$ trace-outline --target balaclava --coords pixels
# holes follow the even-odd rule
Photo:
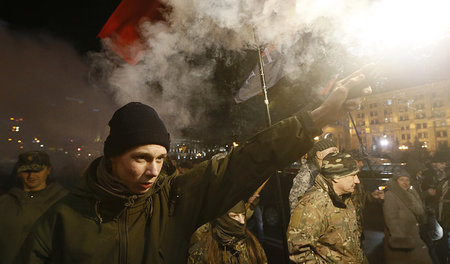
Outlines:
[[[216,240],[221,244],[230,246],[234,244],[238,241],[244,239],[246,236],[246,224],[242,224],[228,216],[228,212],[241,213],[246,213],[245,205],[244,201],[239,201],[234,207],[230,209],[227,213],[211,222],[212,223],[213,235]]]

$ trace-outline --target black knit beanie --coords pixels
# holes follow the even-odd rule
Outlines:
[[[328,149],[328,148],[337,147],[335,143],[332,141],[327,139],[323,139],[314,143],[313,147],[308,151],[307,156],[308,160],[312,161],[315,159],[317,150],[318,151],[322,151]]]
[[[159,117],[156,111],[150,106],[137,102],[131,102],[120,108],[115,112],[108,124],[110,128],[110,133],[104,144],[104,155],[109,158],[117,156],[130,149],[137,146],[151,144],[155,144],[163,146],[169,151],[170,145],[170,136],[163,122]]]

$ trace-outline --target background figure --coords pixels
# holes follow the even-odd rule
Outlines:
[[[434,154],[428,166],[428,168],[423,171],[423,176],[422,188],[427,214],[430,221],[438,220],[437,221],[443,229],[443,235],[440,231],[439,226],[436,225],[435,237],[439,238],[442,234],[442,238],[435,242],[436,252],[439,259],[439,263],[449,263],[450,247],[449,239],[450,227],[450,194],[448,190],[449,179],[446,170],[447,161],[449,158],[448,153],[440,151]]]
[[[383,209],[386,227],[385,242],[385,263],[432,263],[427,247],[421,238],[419,226],[424,224],[426,221],[424,206],[417,191],[411,186],[410,177],[407,171],[403,170],[397,170],[387,184],[387,189],[384,200]]]
[[[292,186],[290,192],[289,196],[290,210],[292,212],[296,206],[299,200],[304,194],[305,192],[313,186],[315,178],[319,172],[324,157],[329,154],[338,152],[338,149],[335,143],[328,139],[324,139],[316,142],[310,151],[308,151],[306,160],[301,158],[302,165],[296,176],[294,177]]]
[[[224,215],[202,226],[196,231],[192,237],[188,261],[189,264],[205,263],[239,263],[243,264],[262,263],[267,263],[267,259],[264,251],[258,240],[246,227],[246,222],[251,217],[248,212],[252,209],[247,210],[244,202],[240,201]]]
[[[7,193],[0,197],[0,209],[1,213],[0,222],[0,259],[2,264],[12,263],[13,260],[35,221],[54,203],[67,194],[66,190],[56,183],[48,183],[48,177],[52,170],[49,157],[44,151],[31,151],[20,154],[14,167],[13,174],[17,180],[17,184],[8,191]]]
[[[177,170],[179,174],[181,174],[185,173],[189,170],[193,168],[194,166],[193,162],[187,159],[182,159],[178,161],[177,162]]]

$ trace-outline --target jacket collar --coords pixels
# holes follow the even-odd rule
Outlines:
[[[140,210],[144,209],[146,212],[151,214],[151,205],[152,195],[158,192],[167,180],[166,174],[160,175],[151,189],[143,194],[122,193],[118,193],[101,186],[97,181],[97,170],[98,166],[102,166],[101,157],[93,161],[89,166],[83,175],[82,179],[72,192],[74,195],[86,198],[92,201],[96,215],[100,222],[103,221],[102,218],[115,218],[120,215],[123,210],[127,208],[131,210]]]

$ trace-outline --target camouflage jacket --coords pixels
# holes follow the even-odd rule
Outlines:
[[[302,165],[297,174],[294,178],[292,187],[290,191],[289,196],[290,212],[292,213],[301,197],[304,195],[307,190],[313,186],[315,178],[318,174],[318,170],[316,166],[312,163],[308,162],[304,159],[301,159]]]
[[[287,233],[288,243],[290,255],[290,259],[296,263],[363,263],[363,252],[360,245],[360,238],[361,232],[358,226],[355,208],[351,199],[345,199],[343,202],[335,201],[336,195],[329,188],[323,176],[319,174],[316,178],[315,184],[301,199],[292,214]]]
[[[208,237],[211,237],[211,225],[208,223],[198,228],[191,239],[191,246],[189,250],[189,254],[187,264],[195,264],[208,263]],[[253,264],[250,260],[248,251],[247,246],[246,239],[238,241],[231,246],[220,246],[220,253],[221,259],[219,263],[236,264]],[[264,250],[259,243],[255,243],[257,249],[264,258],[264,259],[258,261],[258,263],[263,264],[267,264],[267,260],[265,256]]]

